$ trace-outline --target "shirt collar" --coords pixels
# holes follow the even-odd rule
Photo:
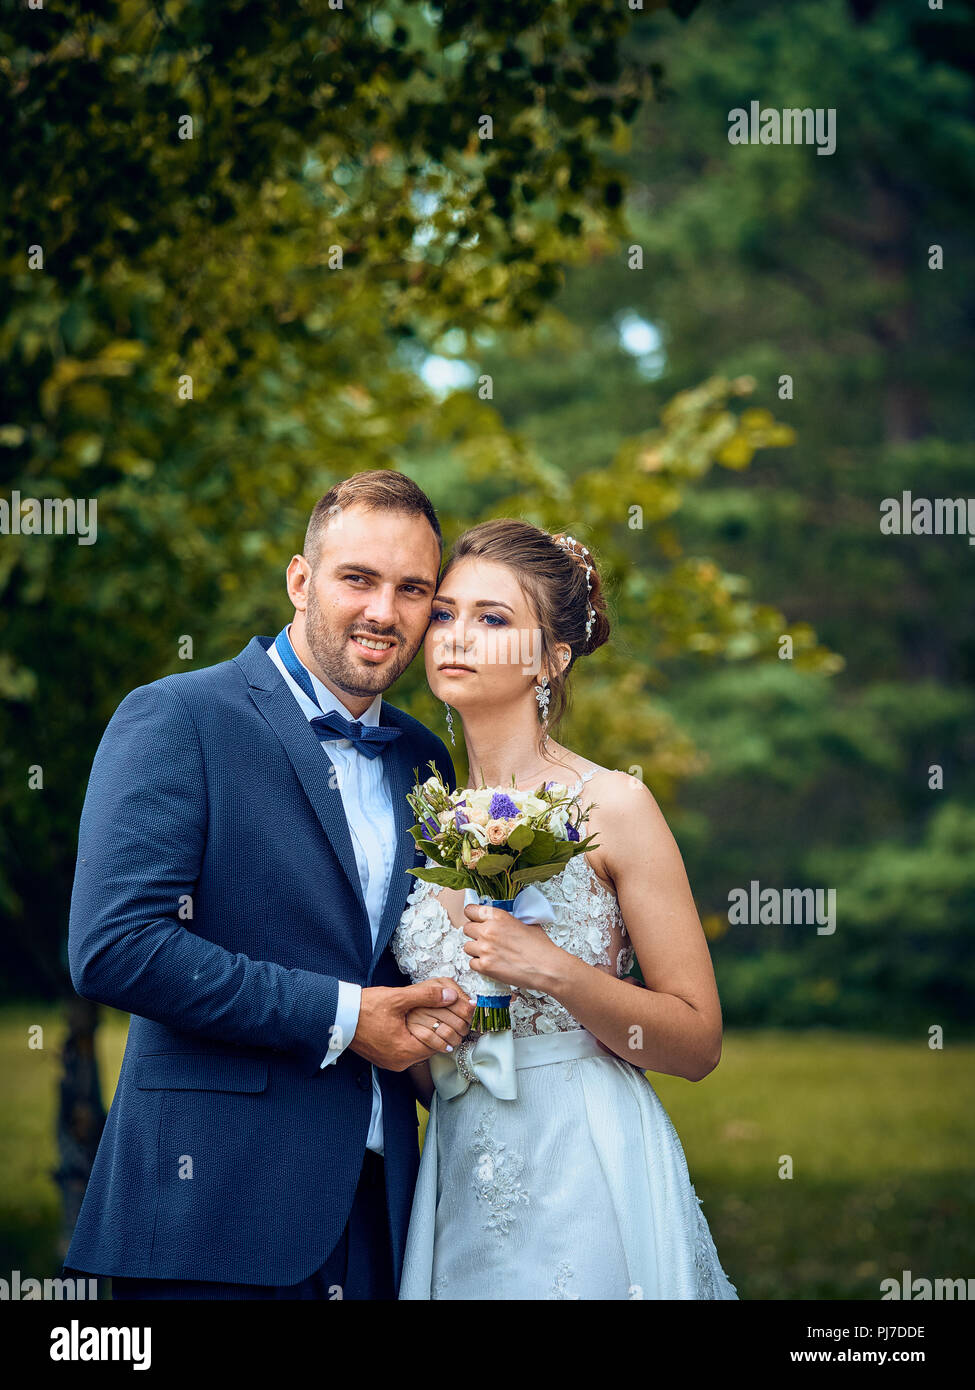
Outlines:
[[[322,713],[336,711],[349,721],[356,718],[335,694],[318,679],[300,659],[295,651],[296,658],[308,674]],[[382,695],[380,691],[362,714],[356,717],[364,726],[379,726],[382,701]],[[294,652],[294,647],[290,636],[291,626],[289,623],[286,633],[287,640]]]

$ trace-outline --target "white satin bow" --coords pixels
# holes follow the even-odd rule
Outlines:
[[[499,1099],[512,1100],[517,1098],[517,1090],[514,1048],[514,1036],[511,1030],[500,1032],[468,1035],[453,1053],[434,1053],[430,1058],[431,1073],[437,1093],[443,1100],[450,1100],[464,1093],[468,1088],[472,1080],[476,1080]]]
[[[454,1053],[434,1053],[430,1059],[431,1075],[438,1095],[446,1101],[466,1092],[472,1080],[476,1080],[499,1099],[513,1100],[517,1098],[517,1087],[513,1031],[505,1031],[468,1035]],[[511,914],[527,925],[550,923],[555,920],[551,904],[535,885],[523,886],[513,901]],[[480,993],[507,993],[510,987],[498,985],[481,976]],[[490,898],[481,897],[471,888],[465,890],[465,904],[491,902]]]

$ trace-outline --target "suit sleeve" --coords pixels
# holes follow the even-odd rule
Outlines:
[[[136,689],[122,702],[105,731],[95,758],[83,808],[69,922],[68,959],[73,984],[80,995],[208,1039],[305,1053],[318,1061],[327,1051],[338,1000],[338,981],[334,977],[246,957],[197,935],[179,915],[181,906],[192,899],[201,869],[209,829],[206,781],[197,729],[179,693],[164,682]]]

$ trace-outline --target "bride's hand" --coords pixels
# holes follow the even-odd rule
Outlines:
[[[504,984],[548,993],[553,980],[557,977],[561,960],[565,954],[539,926],[525,924],[508,912],[485,904],[468,904],[464,910],[468,920],[463,929],[468,939],[463,948],[471,959],[471,968],[479,973]]]
[[[409,1011],[405,1017],[406,1028],[420,1041],[426,1044],[433,1051],[454,1050],[468,1033],[475,1006],[464,992],[456,980],[444,977],[433,977],[442,987],[454,989],[458,997],[453,1004],[440,1007],[420,1007]]]

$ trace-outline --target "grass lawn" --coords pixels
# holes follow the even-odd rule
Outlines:
[[[880,1279],[909,1271],[928,1278],[974,1277],[975,1186],[970,1161],[975,1133],[971,1083],[975,1044],[965,1043],[930,1052],[925,1036],[913,1043],[825,1031],[761,1032],[726,1033],[722,1060],[716,1071],[699,1084],[654,1074],[650,1077],[680,1136],[724,1269],[744,1299],[877,1299]],[[14,1269],[43,1278],[57,1271],[58,1194],[49,1174],[55,1165],[53,1134],[62,1026],[56,1008],[18,1004],[0,1008],[0,1264],[0,1278]],[[116,1084],[126,1035],[127,1016],[105,1008],[97,1041],[106,1107]],[[44,1028],[43,1049],[28,1048],[28,1028],[39,1023]],[[792,1178],[780,1177],[785,1155],[792,1159]]]

